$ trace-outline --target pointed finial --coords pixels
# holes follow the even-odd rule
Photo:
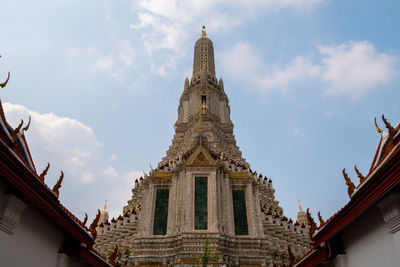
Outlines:
[[[352,183],[351,179],[350,179],[345,171],[345,167],[342,171],[344,177],[346,182],[346,184],[348,187],[348,194],[350,198],[354,191],[355,187],[356,186]]]
[[[360,184],[362,184],[365,180],[365,178],[361,173],[356,166],[355,164],[354,168],[356,172],[358,177],[360,180]]]
[[[29,120],[27,125],[22,129],[23,131],[23,132],[28,130],[30,126],[31,121],[31,117],[29,114]]]
[[[323,227],[326,223],[323,219],[320,213],[320,210],[318,213],[318,218],[320,223],[320,227]]]
[[[300,200],[298,200],[299,206],[299,211],[302,211],[302,207],[300,203]]]
[[[63,180],[64,174],[62,170],[61,173],[61,174],[58,181],[57,182],[54,186],[52,190],[56,195],[58,200],[59,197],[59,189],[61,188],[61,184]]]
[[[0,87],[4,88],[7,84],[10,78],[10,72],[8,72],[8,76],[6,81],[4,83],[0,83]]]
[[[89,227],[89,230],[93,237],[93,239],[96,239],[97,235],[97,231],[96,229],[98,222],[100,218],[100,211],[98,208],[98,213],[97,213],[95,218]]]
[[[317,226],[314,220],[309,211],[309,208],[307,208],[306,213],[309,226],[310,226],[309,231],[309,238],[312,239],[312,236],[317,229]]]
[[[184,85],[184,91],[188,90],[189,88],[189,81],[188,77],[186,77]]]
[[[46,175],[50,167],[50,164],[49,161],[46,167],[39,176],[39,178],[43,183],[44,181],[45,175]]]
[[[374,124],[375,122],[376,130],[379,131],[377,132],[382,134],[383,132],[383,130],[379,128],[379,125],[378,127],[376,120],[376,116],[374,119]]]
[[[201,37],[206,37],[207,36],[205,28],[205,24],[204,26],[203,24],[202,29]]]
[[[88,218],[87,212],[86,214],[85,212],[85,217],[82,223],[83,226],[85,226],[87,222]]]
[[[107,200],[105,200],[104,211],[106,211],[107,207]]]
[[[385,118],[383,114],[382,116],[382,119],[387,129],[388,129],[390,138],[392,138],[393,139],[396,133],[396,131],[391,125]]]
[[[13,142],[14,143],[15,143],[17,136],[20,132],[21,128],[23,124],[23,120],[21,118],[21,123],[17,126],[11,134],[11,135]]]

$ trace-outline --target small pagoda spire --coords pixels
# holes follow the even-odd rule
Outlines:
[[[107,207],[107,200],[105,200],[104,211],[106,211]]]
[[[189,81],[188,77],[186,77],[184,85],[184,91],[187,91],[189,88]]]
[[[201,37],[207,37],[205,26],[204,24],[202,27],[202,30]]]

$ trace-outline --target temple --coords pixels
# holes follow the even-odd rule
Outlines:
[[[210,262],[227,265],[268,266],[283,266],[300,257],[310,249],[309,228],[305,212],[299,209],[299,223],[285,217],[282,209],[274,196],[274,189],[271,180],[253,170],[243,157],[233,134],[233,124],[230,117],[230,107],[222,79],[217,80],[215,68],[213,42],[208,38],[204,26],[202,32],[194,47],[193,73],[190,81],[186,78],[178,109],[178,116],[175,126],[175,133],[171,145],[157,167],[136,181],[132,191],[133,195],[119,217],[109,220],[105,210],[99,223],[95,247],[105,258],[118,248],[118,262],[124,266],[142,265],[197,264],[206,244],[211,251]]]

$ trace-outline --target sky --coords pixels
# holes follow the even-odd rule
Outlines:
[[[395,126],[400,120],[400,78],[399,74],[400,36],[399,1],[357,0],[251,0],[247,1],[225,0],[164,1],[160,0],[84,0],[2,1],[0,21],[0,81],[6,80],[8,70],[12,77],[0,94],[8,122],[14,127],[32,115],[31,127],[26,136],[38,174],[51,162],[46,182],[52,188],[63,169],[65,176],[60,192],[60,201],[82,220],[86,211],[91,219],[107,199],[110,216],[118,216],[131,197],[134,181],[161,161],[172,140],[180,96],[183,90],[185,77],[191,78],[194,43],[200,36],[203,23],[214,46],[217,78],[222,77],[229,100],[237,143],[251,168],[273,180],[275,195],[287,217],[296,218],[299,202],[315,216],[320,211],[323,218],[328,218],[348,202],[347,189],[341,172],[344,167],[357,186],[358,182],[354,167],[367,174],[380,139],[373,122],[375,116],[383,129],[382,114]]]

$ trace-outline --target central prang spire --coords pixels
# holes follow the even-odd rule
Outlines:
[[[201,141],[217,154],[223,155],[224,158],[238,162],[245,162],[237,145],[233,132],[233,124],[230,117],[230,110],[229,101],[225,92],[222,79],[217,80],[215,73],[215,69],[213,43],[207,36],[204,25],[202,31],[200,38],[196,41],[194,48],[193,76],[190,81],[187,77],[184,84],[184,89],[180,98],[178,110],[178,117],[174,126],[175,130],[175,134],[166,156],[160,166],[172,160],[173,161],[188,152],[192,147],[197,145]]]
[[[201,38],[196,41],[195,45],[194,50],[193,73],[192,78],[197,78],[201,73],[204,64],[205,65],[206,71],[212,78],[216,77],[215,71],[214,54],[213,44],[211,40],[207,36],[205,29],[205,26],[203,26],[202,31]]]

